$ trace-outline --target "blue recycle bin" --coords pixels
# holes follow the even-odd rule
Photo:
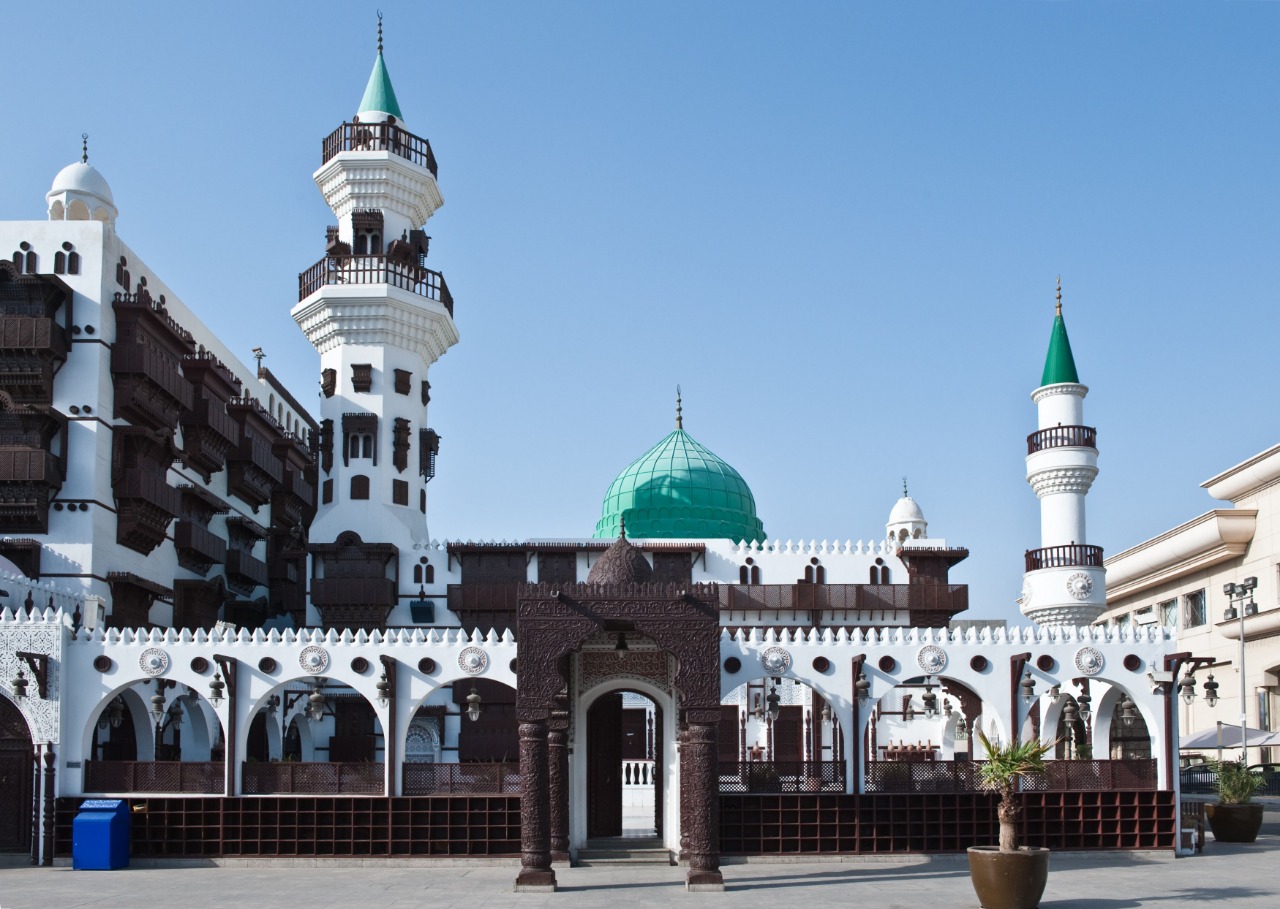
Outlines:
[[[123,800],[85,800],[73,821],[72,863],[75,870],[112,870],[128,867],[130,855],[130,836],[131,822],[129,805]]]

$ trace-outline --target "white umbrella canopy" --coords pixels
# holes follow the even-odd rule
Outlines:
[[[1181,737],[1179,749],[1233,748],[1240,746],[1241,726],[1224,723],[1220,723],[1215,727]],[[1245,747],[1256,747],[1272,745],[1280,745],[1280,732],[1261,730],[1245,727]]]

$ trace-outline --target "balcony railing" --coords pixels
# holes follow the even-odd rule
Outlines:
[[[405,763],[402,768],[403,795],[468,794],[520,794],[519,762],[493,763]]]
[[[1096,428],[1078,425],[1060,426],[1040,430],[1027,436],[1028,455],[1042,450],[1063,447],[1086,447],[1096,449]]]
[[[237,580],[245,587],[267,586],[269,579],[267,565],[262,561],[240,550],[228,550],[226,554],[226,573],[228,577]]]
[[[719,792],[726,793],[842,792],[845,788],[845,764],[841,761],[777,762],[723,762],[719,763]]]
[[[172,517],[180,513],[180,492],[175,488],[168,485],[164,475],[156,471],[139,468],[130,468],[124,472],[118,483],[114,484],[113,491],[118,502],[122,500],[138,500],[156,508]]]
[[[145,761],[85,761],[84,791],[91,793],[190,793],[221,794],[224,790],[224,764],[219,762]]]
[[[50,318],[31,316],[8,315],[0,318],[0,350],[13,351],[40,351],[47,352],[59,359],[66,359],[69,347],[65,330]]]
[[[361,577],[359,578],[319,578],[311,580],[311,594],[313,602],[318,606],[358,604],[375,604],[381,606],[392,606],[396,601],[396,582],[388,578]]]
[[[353,255],[349,256],[327,256],[299,275],[299,302],[327,285],[361,285],[388,284],[440,303],[453,317],[453,299],[442,274],[415,263],[404,263],[393,260],[384,255]]]
[[[739,585],[727,584],[719,586],[720,608],[726,619],[732,621],[735,613],[758,612],[807,612],[812,622],[833,623],[856,619],[856,614],[870,611],[959,612],[968,607],[968,589],[966,585],[926,584],[875,585],[871,584],[815,584]]]
[[[1020,786],[1023,791],[1080,791],[1153,790],[1157,788],[1156,760],[1055,760],[1046,762],[1046,773],[1024,778]],[[898,761],[869,761],[866,766],[865,787],[866,792],[968,792],[982,789],[980,777],[982,762],[961,760],[912,762]]]
[[[183,376],[177,362],[154,349],[137,343],[120,341],[113,347],[111,357],[111,371],[113,375],[140,375],[149,380],[152,385],[163,392],[183,409],[188,410],[192,407],[194,392],[191,385]]]
[[[64,478],[60,459],[45,450],[18,448],[0,449],[0,482],[19,482],[52,485],[60,485]]]
[[[389,151],[414,163],[427,168],[434,176],[438,176],[438,166],[428,140],[417,136],[397,125],[385,123],[355,123],[345,122],[322,141],[322,163],[327,163],[341,151]]]
[[[241,788],[244,795],[281,793],[379,795],[384,793],[383,763],[347,762],[290,762],[243,763]]]
[[[1064,567],[1101,567],[1103,563],[1103,547],[1090,545],[1070,544],[1025,551],[1025,570],[1028,572],[1047,568]]]
[[[174,528],[174,546],[180,550],[187,550],[201,561],[212,563],[222,563],[227,557],[227,547],[225,541],[200,524],[185,520],[179,520]]]

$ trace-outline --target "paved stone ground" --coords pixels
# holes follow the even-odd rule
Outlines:
[[[780,901],[799,906],[835,905],[872,909],[977,909],[964,858],[948,856],[888,862],[877,860],[725,864],[726,893],[685,893],[682,884],[683,870],[675,867],[636,867],[556,868],[561,890],[553,894],[512,893],[516,864],[430,864],[386,861],[375,867],[339,866],[325,862],[272,866],[261,863],[232,863],[226,867],[138,867],[112,872],[77,872],[67,868],[0,867],[0,908],[5,909],[131,909],[142,906],[259,909],[436,909],[494,907],[521,909],[647,909],[656,900],[694,909],[760,909],[761,905]],[[1166,853],[1054,855],[1042,909],[1183,909],[1201,904],[1234,909],[1277,909],[1280,905],[1280,877],[1274,864],[1280,852],[1280,800],[1269,800],[1263,832],[1257,843],[1241,847],[1215,843],[1209,835],[1203,854],[1181,859]]]

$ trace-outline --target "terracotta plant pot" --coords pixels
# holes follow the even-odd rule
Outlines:
[[[1248,803],[1244,804],[1209,804],[1204,807],[1215,841],[1231,843],[1251,843],[1256,840],[1263,820],[1263,805],[1259,803]]]
[[[1034,909],[1038,907],[1047,882],[1049,849],[1040,847],[1022,847],[1017,853],[1003,853],[995,846],[971,847],[967,850],[971,879],[980,904],[985,909]]]

